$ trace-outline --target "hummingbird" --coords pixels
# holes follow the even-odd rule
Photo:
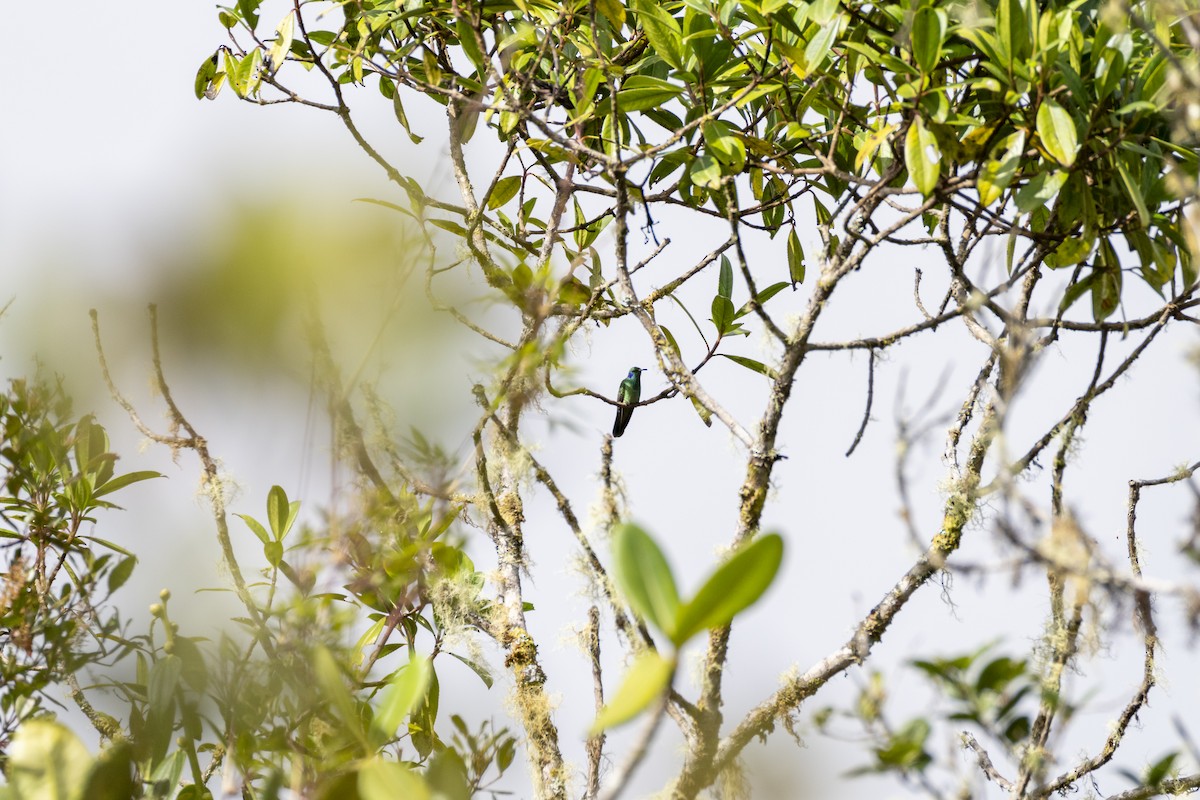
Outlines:
[[[634,366],[619,386],[617,398],[620,405],[618,409],[612,432],[614,437],[620,437],[624,432],[631,418],[635,404],[639,401],[641,389],[640,382],[640,373],[644,370]]]

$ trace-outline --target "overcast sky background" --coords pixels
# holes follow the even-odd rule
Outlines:
[[[352,199],[367,196],[403,201],[330,115],[294,107],[255,108],[225,93],[215,102],[197,102],[192,77],[224,33],[209,2],[103,5],[67,0],[52,15],[36,3],[7,4],[0,25],[14,33],[0,58],[0,304],[16,299],[0,326],[0,377],[31,373],[33,350],[75,357],[81,384],[98,387],[86,308],[98,306],[117,357],[118,376],[151,424],[163,423],[150,390],[143,311],[190,248],[204,249],[229,220],[231,198],[320,197],[320,214],[378,214]],[[941,410],[960,400],[986,353],[959,325],[907,345],[878,363],[872,423],[854,457],[844,458],[863,412],[867,357],[813,354],[803,370],[780,437],[782,453],[763,527],[782,532],[789,544],[782,575],[765,600],[739,622],[733,637],[725,718],[734,720],[769,693],[792,664],[803,670],[842,644],[853,626],[909,566],[916,554],[899,519],[893,476],[896,408],[917,409],[946,374]],[[1127,480],[1159,476],[1200,458],[1196,371],[1185,360],[1197,337],[1178,329],[1145,356],[1131,376],[1095,406],[1068,478],[1068,498],[1087,531],[1121,564]],[[632,514],[661,540],[686,588],[698,586],[733,531],[745,453],[719,425],[705,429],[684,399],[640,409],[615,451]],[[279,482],[313,514],[329,497],[327,440],[319,423],[307,424],[307,387],[269,372],[233,371],[203,361],[173,364],[167,353],[174,394],[239,488],[231,510],[262,516],[268,487]],[[210,519],[195,493],[198,473],[194,459],[146,447],[116,405],[97,393],[84,404],[107,424],[125,469],[159,469],[169,477],[124,492],[128,512],[106,516],[107,535],[136,547],[143,564],[119,597],[132,609],[143,609],[164,585],[181,595],[223,582]],[[879,646],[873,667],[888,670],[895,725],[925,710],[934,693],[916,673],[893,669],[915,655],[954,655],[1002,637],[1015,650],[1041,638],[1046,611],[1044,580],[1030,574],[1014,589],[1009,575],[923,588]],[[527,507],[533,632],[540,643],[567,755],[583,770],[582,732],[592,717],[587,661],[572,640],[589,604],[572,564],[576,549],[545,493],[535,492]],[[880,334],[913,320],[912,268],[928,258],[926,302],[941,295],[936,256],[911,250],[879,256],[840,288],[816,339]],[[1158,657],[1163,680],[1116,760],[1136,772],[1178,743],[1168,721],[1176,713],[1200,736],[1200,662],[1174,603],[1163,602],[1158,617],[1168,646]],[[612,424],[611,406],[577,397],[543,404],[555,425],[532,424],[541,457],[582,514],[596,500],[600,440]],[[1083,664],[1075,685],[1098,685],[1061,753],[1095,752],[1140,677],[1141,649],[1121,608],[1120,632]],[[389,105],[372,88],[352,93],[359,122],[388,156],[435,194],[452,199],[441,134],[445,121],[415,101],[408,112],[416,132],[429,137],[418,150],[395,127]],[[1067,408],[1091,376],[1093,348],[1064,334],[1062,343],[1044,355],[1015,410],[1010,435],[1014,454]],[[762,758],[809,779],[866,762],[861,746],[824,743],[807,720],[817,706],[850,704],[865,676],[854,669],[804,707],[803,751],[781,734]],[[579,339],[573,351],[578,383],[610,393],[631,365],[654,366],[653,354],[640,327],[626,320]],[[1176,546],[1187,534],[1188,501],[1182,490],[1149,489],[1138,514],[1148,574],[1171,579]],[[932,533],[940,520],[942,425],[913,457],[912,489],[919,529]],[[718,361],[701,378],[748,428],[757,418],[767,383],[730,362]],[[443,668],[443,714],[506,717],[500,690],[487,693],[466,668]],[[643,291],[723,233],[665,218],[655,232],[677,242],[662,269],[643,272]],[[668,734],[639,774],[638,792],[661,788],[678,756]],[[892,781],[859,780],[832,787],[817,783],[815,797],[905,796]],[[975,526],[960,557],[990,563],[1000,560],[986,526]],[[752,247],[754,268],[786,274],[782,241]],[[470,362],[488,351],[463,352],[451,390],[469,400]],[[604,642],[610,692],[620,672],[621,655],[609,629]],[[809,285],[779,298],[780,320],[804,308]],[[691,294],[697,317],[706,317],[716,272]],[[190,612],[198,635],[217,596],[206,593]],[[753,355],[765,344],[757,331],[731,351]],[[1044,475],[1028,484],[1029,496],[1047,509]],[[492,146],[481,127],[471,154],[484,162]],[[506,786],[527,797],[525,772],[518,764]],[[653,370],[645,376],[644,395],[664,387]],[[667,318],[687,350],[687,323]],[[932,744],[942,753],[958,749],[951,737]],[[485,567],[488,551],[476,542],[471,551]],[[1128,788],[1111,778],[1101,794]],[[1136,339],[1109,346],[1127,352]],[[804,243],[815,253],[815,232]]]

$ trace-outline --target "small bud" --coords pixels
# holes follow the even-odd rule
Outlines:
[[[155,603],[157,604],[152,604],[149,608],[150,613],[155,617],[162,617],[164,613],[164,609],[163,605]]]
[[[171,591],[165,588],[160,591],[160,598],[165,602],[169,600],[171,596]]]

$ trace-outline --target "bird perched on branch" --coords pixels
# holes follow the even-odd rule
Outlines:
[[[640,380],[640,375],[643,369],[634,366],[619,386],[617,401],[622,404],[618,409],[612,432],[614,437],[620,437],[624,432],[629,422],[635,407],[639,400],[641,391]]]

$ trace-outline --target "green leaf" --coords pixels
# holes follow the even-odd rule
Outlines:
[[[195,95],[198,100],[206,98],[214,99],[219,91],[224,79],[223,72],[218,80],[219,69],[218,64],[218,56],[215,52],[211,57],[205,59],[197,72],[194,83],[194,89]]]
[[[487,204],[488,210],[493,210],[501,207],[514,197],[516,196],[521,186],[522,180],[521,176],[508,176],[497,181],[489,198]]]
[[[180,659],[182,680],[192,689],[198,692],[203,692],[207,686],[208,678],[207,668],[202,651],[193,639],[181,636],[176,636],[174,654]]]
[[[1055,196],[1069,177],[1065,171],[1055,170],[1050,172],[1038,174],[1017,192],[1015,202],[1019,211],[1027,213],[1039,208]]]
[[[914,59],[923,73],[929,73],[935,67],[940,56],[946,29],[946,16],[943,10],[925,6],[918,10],[914,16],[911,33],[911,42]]]
[[[1086,277],[1076,281],[1068,286],[1059,305],[1059,313],[1065,313],[1084,294],[1089,291],[1095,282],[1096,274],[1093,272]]]
[[[1047,265],[1053,268],[1060,268],[1077,264],[1084,260],[1091,252],[1094,242],[1080,237],[1068,237],[1046,259]]]
[[[665,61],[676,69],[682,69],[682,32],[678,22],[655,0],[634,0],[633,6],[639,22],[654,51]]]
[[[804,280],[806,270],[805,257],[797,232],[794,227],[790,230],[787,242],[787,256],[789,271],[789,279],[793,288]]]
[[[247,525],[251,529],[264,545],[272,543],[272,539],[263,525],[256,520],[248,515],[242,514],[237,514]]]
[[[494,680],[490,672],[485,665],[452,652],[446,651],[447,654],[463,663],[477,675],[487,688],[492,688]]]
[[[722,172],[719,162],[712,155],[705,153],[694,160],[689,169],[689,176],[692,183],[705,188],[719,188],[721,180]]]
[[[515,267],[512,272],[512,278],[514,286],[522,292],[526,291],[532,286],[533,280],[533,274],[531,268],[523,262]]]
[[[289,503],[286,493],[280,486],[274,485],[269,492],[267,505],[268,515],[268,520],[276,541],[282,541],[293,523],[300,503]]]
[[[676,356],[681,356],[681,352],[678,343],[673,334],[665,325],[659,325],[669,345]]]
[[[178,784],[183,768],[186,763],[186,756],[184,750],[180,749],[158,762],[158,766],[151,772],[149,783],[164,786],[174,786]],[[165,733],[169,739],[170,730],[166,730]]]
[[[414,144],[418,144],[423,141],[423,137],[413,133],[410,127],[409,123],[401,98],[401,93],[397,89],[392,96],[393,111],[396,118]]]
[[[486,72],[485,58],[481,50],[473,28],[465,13],[460,13],[456,20],[456,30],[462,50],[476,70],[482,75]]]
[[[591,298],[591,290],[579,280],[574,278],[569,278],[560,285],[557,296],[557,302],[578,307],[587,303]]]
[[[1152,765],[1147,768],[1143,776],[1142,783],[1144,786],[1155,787],[1159,786],[1164,780],[1170,776],[1175,761],[1179,754],[1176,752],[1170,752]]]
[[[1006,61],[1002,66],[1011,70],[1014,61],[1021,61],[1029,53],[1030,37],[1029,24],[1024,5],[1027,0],[999,0],[996,10],[996,26],[998,43],[1001,57]]]
[[[133,747],[128,741],[113,743],[102,751],[90,771],[82,797],[86,800],[128,800],[136,795],[132,779],[134,763]]]
[[[928,197],[936,187],[940,174],[941,152],[935,137],[925,126],[920,116],[914,118],[907,132],[905,146],[905,160],[908,171],[914,185],[923,196]]]
[[[739,613],[757,601],[765,592],[777,574],[783,557],[783,539],[774,533],[761,536],[739,549],[709,577],[690,601],[683,606],[679,613],[677,630],[672,640],[678,647],[701,631],[726,625]]]
[[[653,703],[669,687],[676,663],[653,650],[643,650],[635,659],[612,700],[601,709],[588,732],[589,737],[631,720]]]
[[[98,498],[123,488],[134,483],[159,477],[165,477],[162,474],[154,471],[136,471],[113,478],[95,489],[92,494],[93,498]]]
[[[1103,268],[1094,272],[1095,280],[1091,287],[1093,315],[1095,321],[1100,322],[1110,316],[1119,307],[1122,282],[1122,271],[1118,268]]]
[[[1002,693],[1012,681],[1026,673],[1026,662],[1022,660],[1016,660],[1006,656],[1001,656],[988,663],[980,672],[975,687],[978,692],[987,692]]]
[[[831,20],[824,24],[820,24],[806,46],[803,53],[803,68],[806,74],[811,74],[821,65],[836,40],[840,27],[840,17]]]
[[[181,659],[174,655],[167,655],[155,663],[150,673],[147,694],[148,703],[152,713],[163,713],[173,705],[183,665]]]
[[[893,734],[885,747],[875,749],[875,753],[881,768],[886,769],[913,770],[922,771],[932,760],[931,756],[923,749],[931,730],[929,722],[921,717],[911,721]]]
[[[7,748],[7,761],[5,768],[8,785],[13,791],[16,798],[43,800],[76,800],[81,797],[92,762],[92,757],[79,737],[64,725],[45,719],[31,719],[20,725]]]
[[[683,92],[683,88],[660,78],[647,75],[635,75],[624,80],[617,96],[619,109],[626,113],[657,108],[679,96]]]
[[[378,744],[386,743],[394,738],[399,727],[425,697],[431,681],[432,668],[428,659],[420,656],[415,656],[403,667],[395,671],[389,679],[387,687],[384,691],[372,723],[372,734]]]
[[[108,591],[110,594],[118,589],[125,584],[131,575],[137,563],[137,558],[134,556],[127,556],[118,562],[117,566],[110,572],[107,579]]]
[[[618,525],[613,535],[614,575],[617,585],[635,613],[670,637],[674,631],[680,603],[674,577],[662,551],[650,536],[641,528],[631,523]]]
[[[726,122],[718,120],[711,120],[701,125],[702,135],[708,150],[720,163],[726,165],[732,173],[742,172],[746,162],[746,148],[743,140],[733,134],[733,126]]]
[[[759,361],[738,355],[722,353],[717,353],[719,355],[752,371],[756,372],[774,380],[778,377],[778,373],[770,367]]]
[[[755,300],[760,308],[764,307],[768,300],[790,285],[788,282],[778,282],[758,292],[755,296]],[[735,321],[747,315],[751,312],[751,303],[748,301],[740,307],[734,317]]]
[[[1127,192],[1137,211],[1139,220],[1143,228],[1149,228],[1151,220],[1151,216],[1140,187],[1131,174],[1125,162],[1125,157],[1117,156],[1115,160],[1118,173]]]
[[[1079,148],[1076,129],[1070,114],[1061,106],[1053,100],[1047,99],[1041,105],[1037,113],[1037,132],[1047,152],[1059,163],[1065,167],[1070,167],[1075,161]]]
[[[731,298],[733,285],[732,266],[730,261],[727,257],[723,255],[720,260],[719,269],[718,295],[727,298]]]
[[[327,703],[333,708],[343,724],[348,726],[355,737],[361,741],[363,737],[356,702],[348,688],[337,663],[330,651],[325,646],[318,646],[313,653],[312,660],[317,684]]]
[[[722,336],[728,333],[736,312],[734,307],[729,298],[718,295],[713,298],[712,305],[712,315],[711,320],[716,328],[719,336]]]

